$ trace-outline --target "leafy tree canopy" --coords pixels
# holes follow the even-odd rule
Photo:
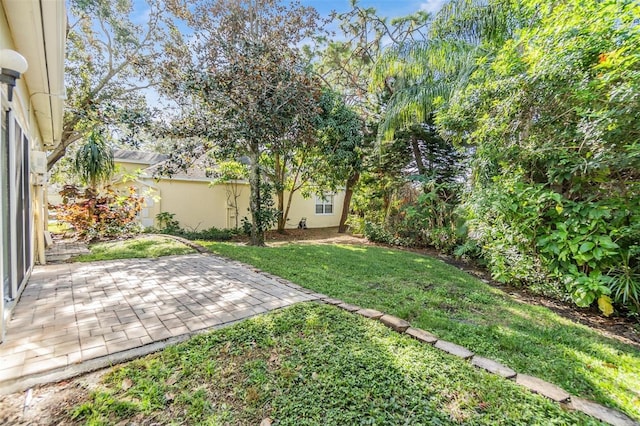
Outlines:
[[[163,13],[161,2],[148,0],[148,19],[143,23],[138,23],[130,0],[71,0],[69,10],[70,22],[68,30],[65,69],[66,102],[61,143],[48,156],[48,169],[52,168],[65,154],[68,148],[87,135],[97,126],[113,131],[118,127],[122,141],[134,142],[137,131],[149,123],[150,116],[143,90],[153,85],[156,81],[152,66],[158,54],[159,42],[163,37],[163,27],[160,20]]]
[[[269,195],[262,193],[264,154],[271,157],[292,152],[292,144],[304,144],[312,136],[315,107],[319,85],[307,71],[303,53],[297,46],[317,32],[319,18],[315,9],[303,7],[296,3],[284,6],[274,0],[233,1],[229,0],[205,0],[189,5],[179,1],[167,2],[168,6],[194,33],[187,41],[176,26],[172,25],[170,41],[164,45],[165,53],[162,65],[163,75],[163,87],[182,108],[182,115],[166,130],[171,134],[183,137],[197,138],[190,147],[181,151],[186,157],[196,158],[215,147],[219,154],[232,158],[247,156],[250,162],[251,210],[252,214],[251,233],[251,244],[260,245],[264,244],[264,230],[270,226],[263,205]],[[179,157],[181,148],[176,146],[175,157]]]

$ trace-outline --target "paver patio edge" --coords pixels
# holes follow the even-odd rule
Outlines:
[[[195,336],[231,326],[235,324],[254,317],[261,314],[256,314],[244,318],[223,323],[190,332],[130,349],[103,356],[56,369],[24,376],[4,381],[0,381],[0,395],[4,395],[17,392],[23,391],[34,386],[50,383],[54,383],[105,368],[111,367],[160,351],[169,346],[183,342]],[[272,311],[276,311],[283,308],[279,308]]]

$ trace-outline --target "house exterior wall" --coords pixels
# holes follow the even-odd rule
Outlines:
[[[316,198],[315,194],[308,198],[304,198],[299,192],[294,193],[286,227],[288,229],[296,228],[299,222],[303,217],[306,218],[306,226],[309,228],[319,228],[334,227],[338,227],[344,199],[344,191],[340,191],[333,195],[333,207],[331,213],[324,213],[320,214],[316,213]],[[284,198],[288,197],[287,193]]]
[[[150,180],[143,180],[144,185],[140,186],[139,193],[143,195],[152,188],[158,199],[154,200],[148,195],[145,196],[146,210],[141,213],[142,218],[148,217],[154,219],[153,226],[159,225],[155,218],[156,214],[163,212],[174,213],[182,228],[189,229],[202,230],[214,227],[221,229],[236,227],[234,210],[232,199],[227,197],[233,193],[232,186],[219,184],[212,186],[206,181],[162,179],[154,183]],[[345,192],[339,192],[333,196],[333,212],[329,214],[316,214],[316,197],[305,198],[299,193],[295,193],[293,197],[286,227],[290,229],[297,228],[299,222],[302,218],[306,218],[307,228],[320,228],[338,226]],[[245,182],[237,185],[239,195],[238,202],[238,226],[242,226],[241,219],[246,216],[250,220],[249,205],[249,186]],[[148,189],[142,187],[149,184]],[[289,197],[287,192],[284,197]]]
[[[62,126],[62,101],[59,97],[63,91],[63,70],[66,17],[64,2],[41,2],[34,0],[13,1],[9,0],[0,0],[0,49],[11,49],[26,57],[29,68],[16,82],[12,101],[9,101],[7,84],[0,83],[0,239],[0,341],[4,338],[5,324],[26,284],[36,261],[44,264],[44,196],[46,184],[45,175],[37,165],[45,165],[43,152],[52,147],[59,140]]]
[[[237,193],[238,212],[237,226],[242,227],[242,218],[250,219],[249,204],[250,189],[247,182],[211,185],[211,180],[203,178],[181,177],[155,179],[144,173],[132,181],[123,182],[122,177],[145,168],[148,164],[116,159],[118,174],[115,178],[117,188],[123,190],[133,185],[137,188],[137,193],[145,198],[140,217],[140,221],[144,227],[161,227],[155,216],[162,212],[171,213],[183,229],[200,231],[213,227],[224,229],[236,227],[236,213],[233,194],[235,189]],[[330,195],[333,203],[330,209],[326,208],[320,213],[316,212],[317,195],[306,198],[299,192],[294,193],[286,225],[287,230],[297,228],[302,218],[306,218],[306,227],[312,228],[338,227],[344,198],[344,190]],[[285,209],[289,194],[285,193]]]
[[[233,207],[233,197],[228,198],[232,192],[232,186],[219,184],[211,186],[208,181],[163,179],[157,182],[159,201],[153,203],[161,211],[175,214],[175,219],[179,221],[181,227],[190,230],[202,230],[214,227],[222,229],[229,228],[234,228],[236,224],[235,211]],[[238,226],[242,226],[240,218],[248,216],[249,198],[249,188],[247,184],[239,183],[237,189],[239,194],[238,203]]]

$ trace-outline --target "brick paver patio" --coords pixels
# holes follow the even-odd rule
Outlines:
[[[159,349],[158,342],[170,343],[200,330],[217,327],[298,302],[314,300],[316,296],[295,286],[254,271],[247,266],[211,255],[194,254],[185,256],[37,266],[8,324],[5,340],[0,346],[0,387],[15,387],[56,371],[63,372],[92,360],[105,360],[105,366],[117,359],[115,355],[138,348],[138,355]]]

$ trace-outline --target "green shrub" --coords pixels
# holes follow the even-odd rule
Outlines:
[[[387,244],[395,244],[398,240],[383,226],[375,223],[369,222],[365,222],[364,227],[364,234],[367,239],[372,242]]]
[[[167,212],[161,212],[156,215],[156,219],[159,225],[159,232],[164,233],[171,234],[180,231],[180,227],[179,223],[175,218],[175,214]]]
[[[610,286],[614,300],[629,308],[632,313],[636,315],[640,314],[640,265],[637,258],[640,254],[640,245],[633,245],[627,250],[623,250],[620,255],[621,261],[613,267],[610,272],[612,279]]]
[[[472,228],[471,235],[482,248],[482,255],[495,279],[505,282],[515,282],[534,287],[555,282],[564,286],[564,292],[577,306],[586,307],[597,301],[601,310],[611,312],[609,295],[613,295],[614,301],[627,306],[633,304],[637,307],[640,265],[637,256],[632,256],[640,238],[640,201],[636,200],[632,205],[628,199],[614,197],[585,200],[571,200],[541,184],[528,184],[515,179],[496,179],[495,184],[475,193],[467,205],[470,212],[469,224]]]
[[[459,197],[460,185],[455,183],[439,183],[432,180],[423,182],[422,191],[414,200],[410,199],[399,205],[384,222],[384,224],[364,219],[364,235],[371,241],[403,246],[418,247],[433,247],[444,252],[451,253],[456,247],[464,242],[464,232],[460,231],[457,209]]]
[[[179,235],[185,238],[192,240],[222,241],[227,241],[238,235],[239,235],[239,231],[234,229],[219,229],[215,227],[210,228],[202,231],[189,231],[181,230]]]
[[[179,221],[175,219],[175,213],[163,212],[156,215],[156,219],[160,225],[160,228],[148,228],[148,232],[157,232],[181,237],[193,240],[222,241],[227,241],[238,235],[239,231],[235,229],[220,229],[213,227],[200,231],[192,231],[186,230],[180,227]]]

